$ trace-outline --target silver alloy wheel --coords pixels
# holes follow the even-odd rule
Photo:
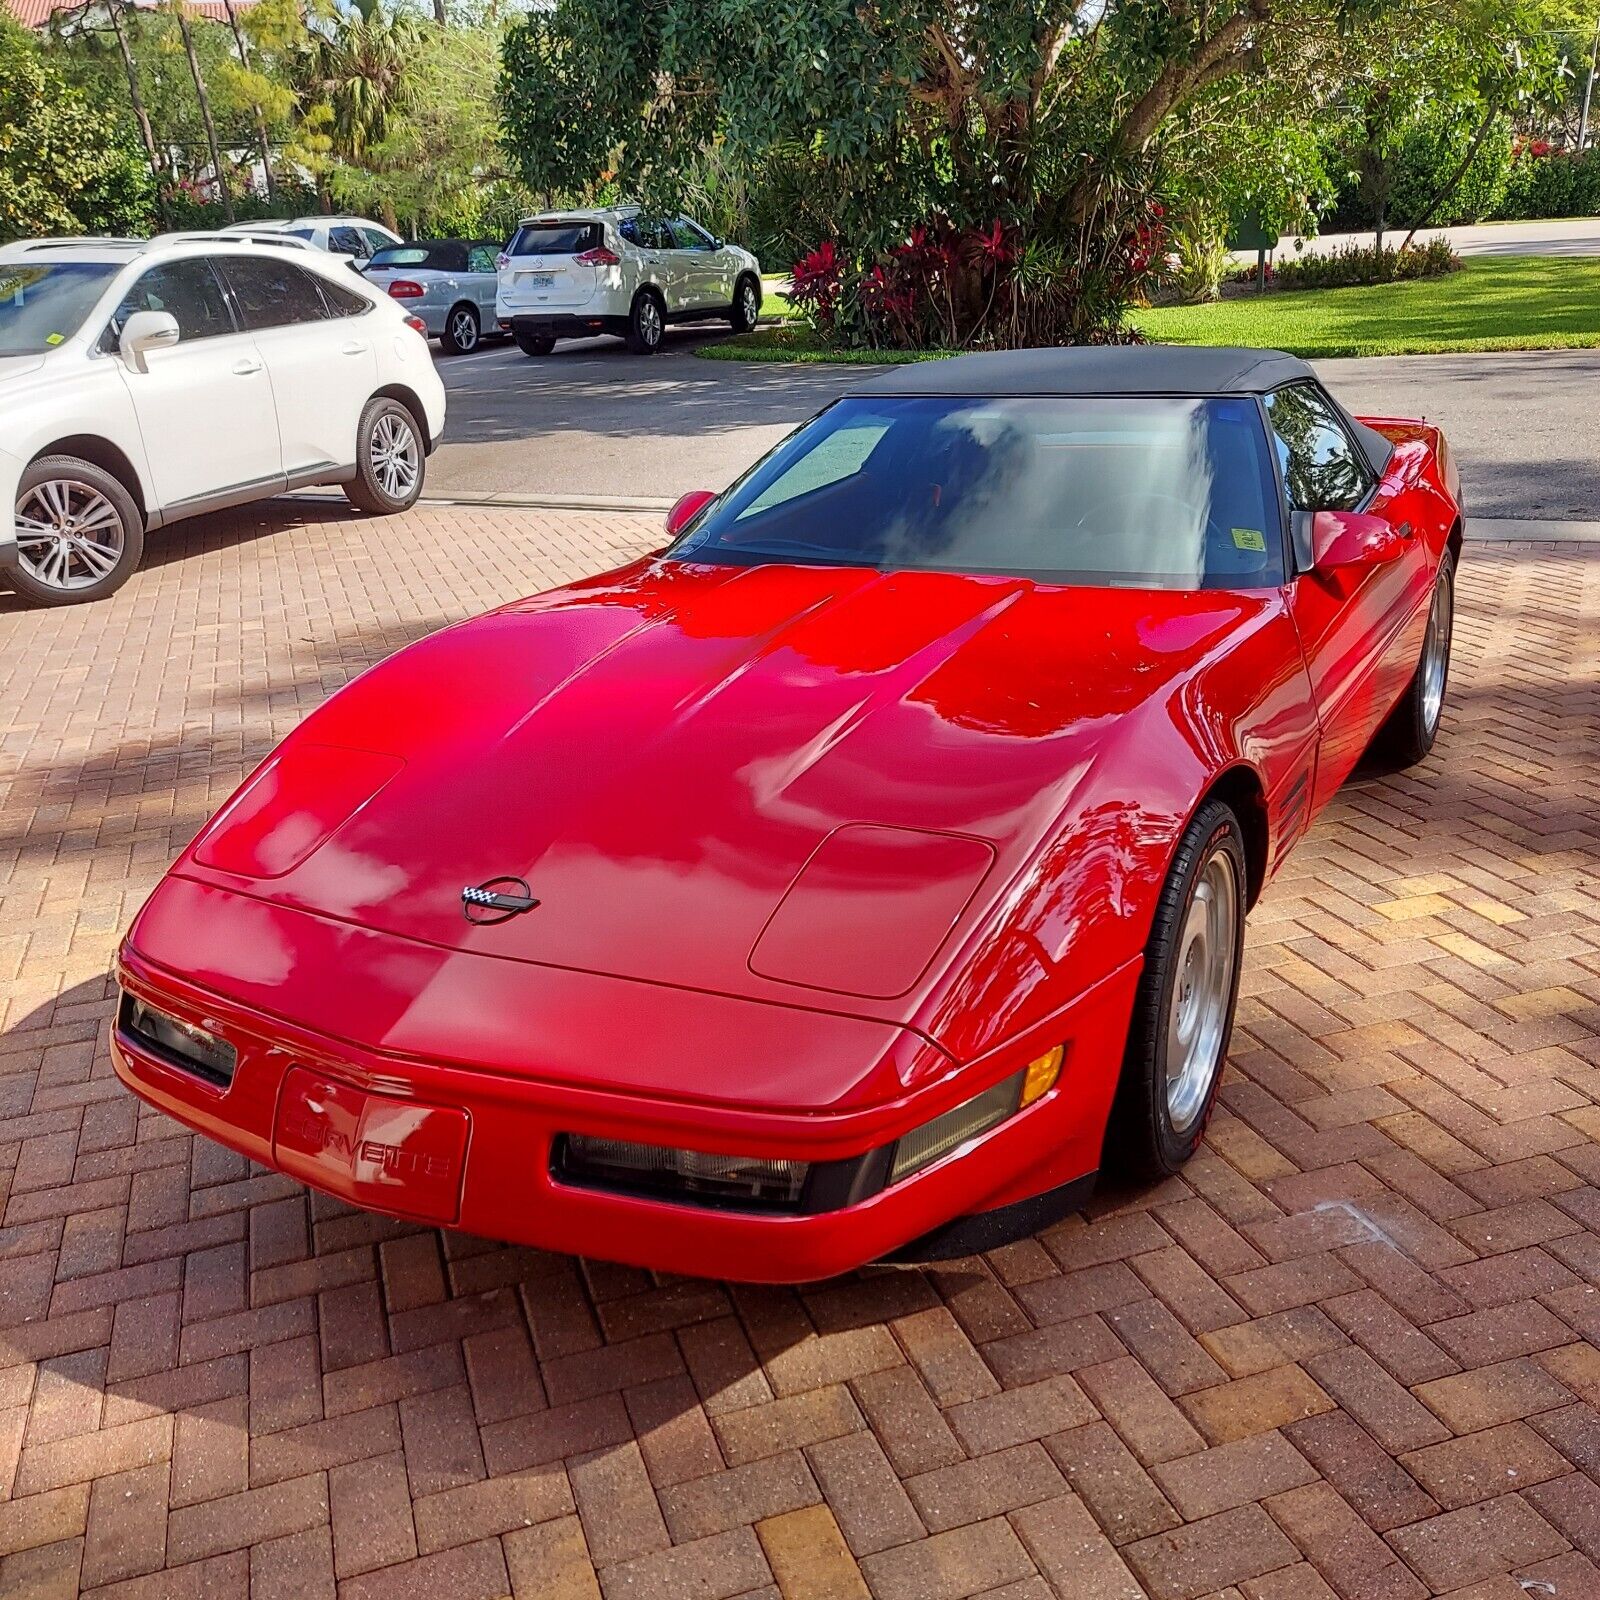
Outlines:
[[[451,321],[451,333],[456,344],[462,352],[470,352],[477,344],[479,336],[478,322],[473,312],[465,307],[461,307],[453,315]]]
[[[23,570],[43,586],[65,592],[93,587],[107,577],[122,559],[127,539],[122,517],[110,500],[97,489],[75,478],[48,479],[26,491],[16,503],[16,523],[19,561]]]
[[[663,322],[660,307],[653,296],[646,296],[641,303],[638,315],[638,325],[640,336],[646,345],[653,347],[660,343],[663,332]]]
[[[1436,582],[1421,659],[1421,711],[1425,735],[1431,738],[1437,727],[1441,713],[1448,666],[1453,618],[1452,581],[1448,567],[1442,567]]]
[[[368,453],[374,476],[383,492],[389,499],[399,502],[409,497],[418,480],[420,453],[416,432],[408,420],[394,410],[380,414],[374,426]]]
[[[1219,849],[1207,860],[1195,884],[1177,948],[1178,971],[1169,1006],[1166,1051],[1168,1113],[1174,1132],[1182,1136],[1192,1127],[1206,1105],[1222,1061],[1239,933],[1237,880],[1231,856]]]
[[[747,280],[741,290],[741,317],[750,327],[754,327],[759,317],[759,304],[754,286]]]

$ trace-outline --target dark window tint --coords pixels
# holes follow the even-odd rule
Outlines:
[[[254,330],[324,320],[326,313],[316,279],[292,262],[251,257],[228,260],[220,264],[248,328]]]
[[[334,226],[329,229],[329,242],[328,247],[331,252],[347,254],[364,261],[371,253],[368,244],[360,230],[347,226]]]
[[[1352,442],[1332,405],[1313,385],[1298,382],[1273,392],[1266,402],[1289,502],[1293,510],[1352,510],[1366,497],[1372,482],[1369,465]]]
[[[687,250],[710,251],[713,247],[712,239],[694,224],[682,218],[672,220],[668,225],[675,248]]]
[[[672,550],[679,559],[745,564],[792,562],[1015,575],[1075,584],[1191,589],[1268,587],[1283,581],[1281,517],[1265,432],[1254,398],[908,398],[844,399],[781,444],[712,505]]]
[[[602,224],[586,222],[552,222],[529,224],[520,227],[511,242],[508,253],[513,256],[548,255],[575,255],[598,247],[603,241]]]
[[[331,282],[319,276],[316,280],[327,308],[328,315],[336,318],[363,314],[371,310],[372,302],[356,291]]]
[[[671,233],[666,224],[655,219],[640,215],[628,219],[620,225],[619,231],[625,240],[643,249],[653,250],[674,248],[674,243]]]
[[[140,310],[167,312],[177,319],[182,343],[235,331],[222,291],[208,262],[200,258],[173,262],[153,268],[138,279],[120,304],[111,324],[112,342],[119,337],[127,317]]]

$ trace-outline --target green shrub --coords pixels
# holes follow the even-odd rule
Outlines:
[[[1520,151],[1509,170],[1507,188],[1494,215],[1501,219],[1513,220],[1600,215],[1600,149],[1590,149],[1580,154],[1532,146]]]
[[[1402,251],[1386,245],[1381,252],[1370,245],[1348,244],[1324,253],[1310,253],[1273,263],[1269,271],[1269,285],[1277,290],[1330,288],[1434,277],[1452,272],[1460,268],[1461,260],[1445,237],[1435,236]],[[1238,268],[1232,280],[1239,283],[1254,282],[1256,269],[1251,266]]]
[[[1463,129],[1455,119],[1435,116],[1409,132],[1397,155],[1387,211],[1389,225],[1404,230],[1424,220],[1424,213],[1438,191],[1451,179],[1474,129]],[[1512,142],[1509,124],[1502,120],[1489,130],[1456,187],[1424,221],[1426,226],[1439,227],[1476,223],[1494,214],[1505,198],[1512,161]]]

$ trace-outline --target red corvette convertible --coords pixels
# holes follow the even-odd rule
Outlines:
[[[1233,1022],[1246,909],[1375,738],[1402,764],[1425,756],[1440,725],[1461,533],[1457,477],[1440,432],[1420,422],[1352,419],[1299,360],[1271,352],[1145,348],[980,355],[892,371],[833,404],[720,495],[687,496],[669,517],[670,548],[616,572],[512,604],[405,649],[331,698],[265,761],[180,858],[135,920],[121,951],[115,1063],[134,1092],[207,1136],[348,1201],[410,1219],[678,1272],[780,1282],[820,1278],[881,1257],[965,1254],[1039,1226],[1081,1201],[1102,1163],[1162,1176],[1193,1154],[1212,1108]]]

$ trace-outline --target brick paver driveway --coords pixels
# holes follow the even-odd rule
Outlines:
[[[430,509],[389,523],[277,507],[157,540],[157,561],[109,604],[48,615],[0,608],[0,870],[11,878],[0,912],[0,1587],[7,1600],[89,1591],[128,1597],[584,1596],[1068,1600],[1224,1595],[1229,1600],[1600,1597],[1600,1010],[1600,690],[1600,547],[1470,549],[1463,575],[1456,682],[1440,751],[1412,775],[1357,780],[1252,918],[1246,989],[1224,1101],[1202,1158],[1159,1192],[1105,1194],[1089,1219],[940,1271],[884,1270],[794,1293],[676,1280],[398,1225],[330,1202],[189,1135],[120,1092],[106,1055],[107,964],[120,930],[170,857],[259,755],[327,692],[405,640],[502,596],[601,566],[657,537],[653,521]]]

